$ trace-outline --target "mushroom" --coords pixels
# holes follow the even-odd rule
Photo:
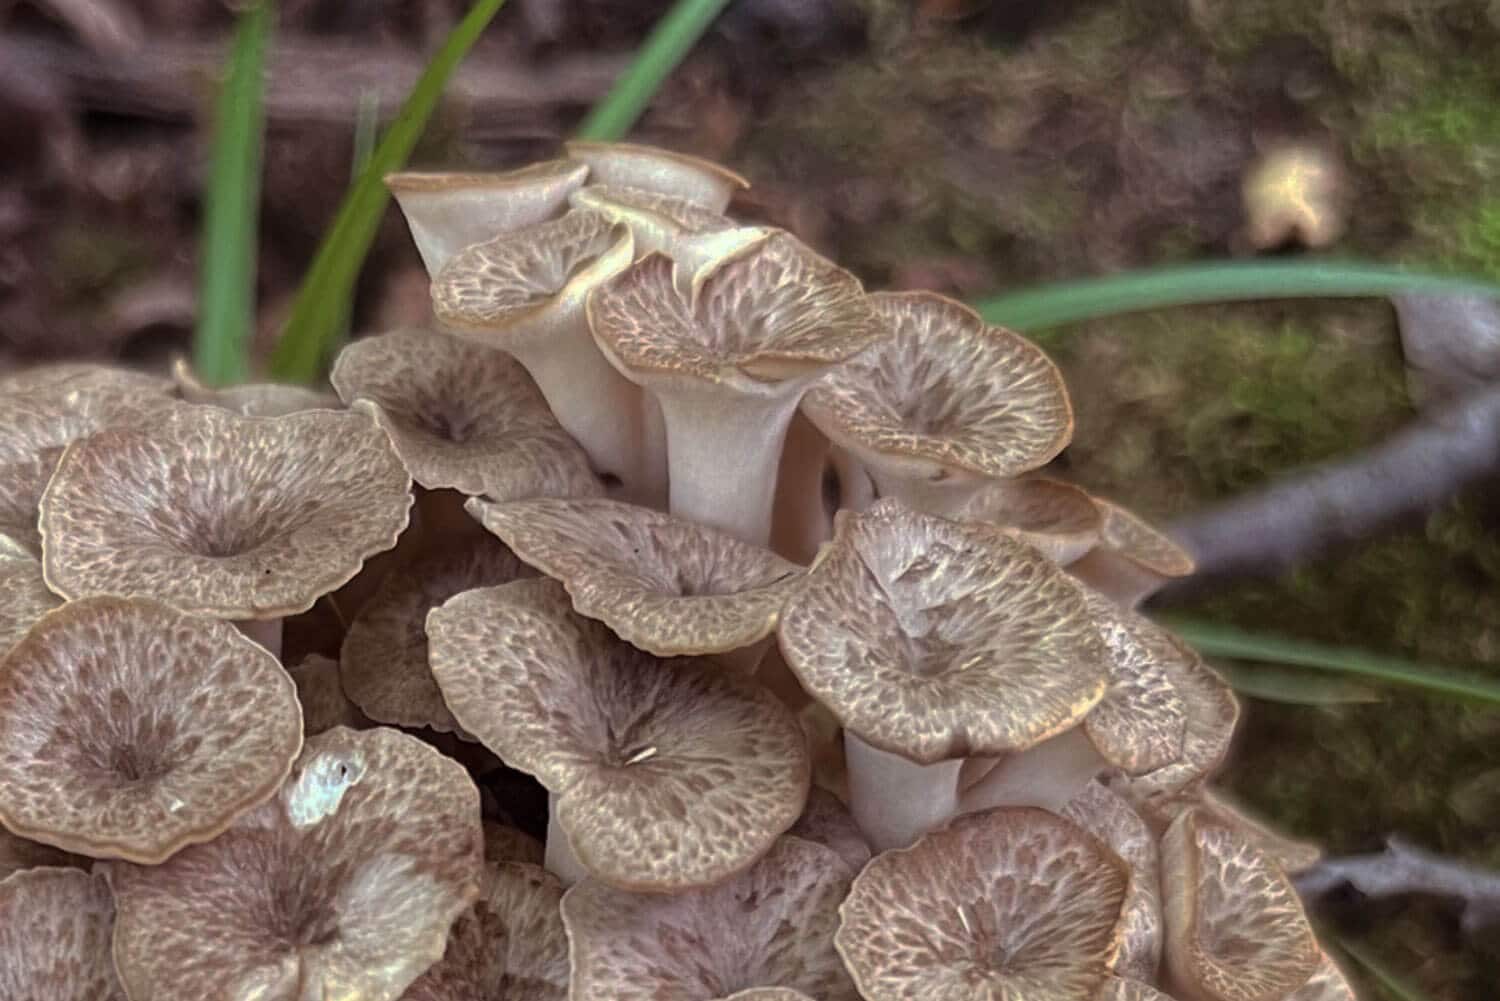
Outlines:
[[[723,213],[735,192],[749,187],[749,182],[741,176],[715,163],[692,156],[643,145],[575,140],[564,144],[568,158],[588,165],[590,184],[614,187],[627,187],[674,196],[698,205],[713,213]]]
[[[12,551],[0,551],[0,658],[12,648],[46,612],[62,603],[61,599],[47,588],[43,579],[40,563],[26,554]]]
[[[690,200],[678,196],[629,187],[590,185],[573,193],[569,201],[576,207],[598,212],[614,222],[628,225],[634,236],[636,258],[661,252],[680,266],[680,274],[690,275],[724,257],[738,252],[770,235],[771,230],[761,226],[743,226]]]
[[[540,496],[592,496],[603,492],[581,448],[562,430],[526,370],[512,357],[501,350],[422,330],[403,330],[357,340],[341,350],[330,379],[344,402],[356,409],[365,409],[386,432],[416,482],[431,490],[446,489],[503,500]]]
[[[979,488],[955,514],[956,518],[996,524],[1006,528],[1019,539],[1039,549],[1055,562],[1065,566],[1077,560],[1097,544],[1102,530],[1103,517],[1094,499],[1078,487],[1042,476],[1030,476],[1019,479],[996,481]]]
[[[0,667],[0,823],[19,835],[93,857],[116,857],[154,865],[189,845],[214,838],[242,814],[275,793],[302,746],[302,719],[292,682],[274,658],[225,623],[189,616],[153,601],[98,596],[69,603],[46,614],[10,652]]]
[[[219,407],[241,416],[262,417],[275,417],[317,409],[340,409],[340,400],[330,394],[295,385],[268,383],[244,384],[218,388],[206,386],[199,381],[185,358],[178,358],[173,361],[172,374],[178,396],[189,403]]]
[[[802,732],[791,712],[757,684],[698,658],[658,659],[619,640],[601,623],[574,614],[562,584],[539,578],[465,592],[429,613],[428,628],[433,673],[456,720],[511,766],[534,775],[551,793],[553,820],[547,839],[548,868],[570,883],[586,872],[623,889],[674,892],[717,883],[752,865],[797,818],[807,795],[810,768]]]
[[[848,890],[852,872],[833,850],[800,838],[785,835],[751,868],[715,885],[671,895],[627,893],[590,878],[579,883],[563,895],[562,914],[572,946],[572,1001],[825,1001],[858,1001],[858,997],[833,945],[840,904]]]
[[[343,690],[340,680],[340,666],[338,661],[319,654],[310,654],[297,664],[286,669],[296,687],[298,700],[302,708],[305,735],[310,736],[338,726],[360,729],[370,726],[371,722],[348,697]]]
[[[603,621],[624,641],[660,657],[718,654],[744,673],[753,674],[783,607],[803,574],[801,568],[765,550],[703,525],[649,509],[603,499],[537,500],[496,504],[475,497],[467,510],[526,562],[563,583],[578,614]]]
[[[458,593],[483,586],[500,584],[533,574],[499,541],[483,534],[470,543],[429,553],[392,572],[349,627],[340,652],[341,676],[345,692],[364,713],[379,722],[449,733],[459,730],[429,667],[428,613]]]
[[[1164,984],[1180,1001],[1277,1001],[1304,985],[1315,973],[1323,957],[1293,886],[1281,868],[1231,828],[1200,811],[1189,810],[1175,820],[1161,841],[1166,928]]]
[[[778,233],[690,275],[689,291],[686,272],[662,255],[650,255],[599,286],[588,298],[588,324],[603,354],[626,377],[646,388],[661,407],[665,425],[671,513],[717,527],[757,546],[769,543],[774,492],[784,435],[802,396],[815,377],[872,345],[883,333],[857,279],[786,234]]]
[[[1122,977],[1148,982],[1155,982],[1163,945],[1163,915],[1160,890],[1161,868],[1156,834],[1122,797],[1095,780],[1061,809],[1060,814],[1100,840],[1128,865],[1131,877],[1122,912],[1120,951],[1110,964],[1111,971]]]
[[[1092,622],[1081,590],[1040,553],[989,526],[955,522],[914,512],[893,500],[881,500],[864,513],[839,512],[833,537],[784,611],[778,633],[782,653],[808,693],[831,709],[843,726],[853,815],[877,851],[904,846],[951,816],[958,807],[960,771],[966,757],[1016,754],[1073,729],[1106,692],[1109,654]],[[1062,801],[1091,777],[1098,765],[1078,776],[1057,776]]]
[[[514,827],[486,820],[483,826],[485,842],[484,854],[486,862],[494,863],[505,862],[519,862],[541,866],[544,862],[544,844],[530,835]]]
[[[842,909],[835,944],[866,1001],[1009,1001],[1090,1001],[1105,978],[1119,944],[1121,913],[1131,881],[1128,867],[1099,841],[1070,822],[1037,808],[1003,808],[959,817],[945,829],[928,834],[911,847],[878,854],[855,880]]]
[[[0,825],[0,881],[14,872],[42,867],[69,867],[86,869],[92,864],[92,860],[51,846],[14,835]]]
[[[1070,573],[1126,608],[1136,607],[1170,580],[1190,575],[1194,569],[1192,557],[1172,540],[1123,507],[1099,498],[1094,498],[1102,518],[1099,543],[1070,566]]]
[[[1313,975],[1304,985],[1285,997],[1282,1001],[1359,1001],[1355,993],[1340,969],[1325,952],[1320,955],[1319,965]]]
[[[385,727],[360,732],[337,728],[311,738],[279,793],[210,843],[191,847],[157,867],[111,864],[110,877],[116,900],[115,963],[129,996],[157,1001],[199,1001],[213,996],[281,1001],[332,997],[393,1001],[442,956],[454,921],[479,897],[482,862],[479,795],[463,768],[412,737]]]
[[[1107,977],[1091,1001],[1175,1001],[1168,996],[1149,984],[1136,980],[1111,976]]]
[[[553,218],[566,208],[568,194],[584,184],[589,172],[585,165],[564,160],[552,160],[501,173],[438,173],[406,172],[387,175],[384,182],[403,212],[428,274],[435,277],[448,261],[463,249],[501,234]]]
[[[844,803],[832,792],[815,785],[810,788],[806,805],[801,816],[787,833],[834,850],[855,874],[872,858],[871,848],[858,828]]]
[[[1311,867],[1322,858],[1321,849],[1315,843],[1290,837],[1253,815],[1202,780],[1190,783],[1175,792],[1146,797],[1141,804],[1142,813],[1159,831],[1164,830],[1183,813],[1195,810],[1233,829],[1259,851],[1273,859],[1287,873],[1296,873]]]
[[[880,496],[896,497],[917,510],[946,516],[959,510],[981,486],[1038,468],[1059,453],[1072,438],[1073,416],[1061,373],[1039,348],[1013,332],[987,324],[970,308],[932,292],[876,293],[868,298],[886,334],[876,347],[826,374],[808,391],[802,410],[834,444],[851,452],[871,475]]]
[[[194,614],[247,621],[256,639],[279,654],[281,617],[305,611],[320,597],[350,580],[369,556],[391,548],[408,521],[411,481],[385,434],[362,415],[316,410],[277,418],[243,418],[212,407],[176,408],[146,429],[112,429],[69,445],[40,503],[44,574],[49,588],[68,598],[100,594],[152,597]]]
[[[1182,699],[1187,712],[1181,755],[1177,760],[1139,776],[1127,776],[1122,779],[1122,792],[1150,818],[1161,815],[1176,798],[1200,786],[1222,761],[1228,750],[1239,715],[1239,704],[1230,687],[1189,648],[1174,638],[1170,638],[1183,655],[1162,659],[1158,664],[1168,670],[1171,685]]]
[[[556,878],[537,865],[505,861],[484,866],[479,899],[453,926],[444,958],[420,977],[401,996],[401,1001],[565,1001],[569,993],[569,945],[560,910],[563,888]]]
[[[0,881],[0,996],[17,1001],[125,1001],[111,958],[111,933],[115,908],[104,876],[66,868],[37,868],[11,874]]]
[[[561,219],[520,229],[458,253],[432,280],[433,307],[443,331],[513,355],[531,375],[562,427],[583,447],[597,473],[622,485],[624,497],[643,502],[658,501],[665,488],[665,463],[656,423],[660,420],[638,389],[613,369],[590,338],[584,303],[591,290],[629,265],[634,252],[630,229],[614,224],[598,213],[574,209]]]

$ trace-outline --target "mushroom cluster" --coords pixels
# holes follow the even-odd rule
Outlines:
[[[1239,714],[1232,692],[1191,650],[1134,608],[1162,582],[1192,571],[1185,553],[1130,512],[1040,472],[1071,440],[1072,412],[1059,370],[1033,344],[937,294],[874,292],[787,233],[724,215],[744,180],[716,165],[642,146],[571,143],[562,158],[506,174],[402,174],[389,179],[430,274],[437,327],[358,338],[335,361],[331,394],[267,385],[208,390],[181,367],[170,379],[74,364],[0,379],[0,997],[71,1000],[640,1001],[1353,1001],[1348,984],[1318,945],[1287,877],[1317,854],[1254,821],[1209,789]]]

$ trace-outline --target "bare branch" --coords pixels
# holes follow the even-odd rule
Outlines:
[[[1326,858],[1294,877],[1296,888],[1309,904],[1347,885],[1368,897],[1377,898],[1409,894],[1423,894],[1454,899],[1463,902],[1462,924],[1466,934],[1472,935],[1500,923],[1500,873],[1427,852],[1393,836],[1388,839],[1386,852],[1366,855]]]

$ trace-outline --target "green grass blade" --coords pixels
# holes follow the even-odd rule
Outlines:
[[[350,188],[357,184],[373,155],[379,127],[379,100],[372,92],[365,92],[361,96],[357,106],[350,171]],[[328,365],[348,340],[352,332],[353,310],[353,295],[344,300],[340,317],[334,334],[324,347],[322,362],[324,366]]]
[[[1292,705],[1323,706],[1378,702],[1382,696],[1370,686],[1346,678],[1279,666],[1216,662],[1213,667],[1238,693],[1260,700]]]
[[[243,381],[248,376],[250,335],[253,328],[258,216],[264,121],[263,98],[265,52],[272,18],[270,0],[259,0],[239,17],[231,47],[226,78],[215,105],[210,169],[205,193],[200,253],[199,304],[193,347],[194,366],[198,377],[211,386]]]
[[[438,103],[448,79],[496,13],[504,6],[505,0],[479,0],[449,34],[376,147],[363,172],[347,194],[304,279],[272,359],[272,374],[279,379],[303,383],[315,380],[329,344],[336,338],[357,278],[390,198],[382,178],[404,165]]]
[[[648,105],[665,79],[680,62],[726,5],[729,0],[678,0],[675,6],[655,27],[638,52],[635,58],[602,101],[593,108],[578,129],[577,137],[581,139],[607,141],[617,140],[625,136]]]
[[[1500,704],[1500,682],[1478,675],[1424,665],[1410,660],[1330,645],[1262,635],[1220,625],[1163,615],[1157,620],[1204,655],[1308,668],[1350,675],[1371,681],[1420,689],[1429,693]]]
[[[1189,266],[1138,271],[1105,277],[1044,285],[979,301],[973,305],[989,322],[1028,332],[1105,316],[1182,305],[1251,300],[1387,296],[1398,293],[1475,294],[1500,297],[1500,286],[1480,278],[1448,276],[1355,262],[1332,260],[1213,262]]]
[[[1398,977],[1376,958],[1372,951],[1346,938],[1337,939],[1339,948],[1367,973],[1380,989],[1393,1001],[1432,1001],[1427,995]]]

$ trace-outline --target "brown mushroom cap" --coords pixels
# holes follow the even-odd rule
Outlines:
[[[0,997],[22,1001],[125,1001],[110,955],[114,907],[105,877],[74,869],[39,868],[15,873],[0,881]]]
[[[556,796],[556,816],[578,860],[591,873],[620,888],[674,891],[716,883],[751,865],[796,820],[808,791],[810,767],[802,732],[791,712],[759,685],[697,658],[658,659],[619,640],[602,624],[574,614],[562,585],[549,579],[534,579],[462,593],[428,615],[432,670],[457,721],[512,767],[531,773]]]
[[[113,864],[110,874],[117,907],[114,953],[121,979],[132,997],[166,1001],[200,1001],[208,997],[307,998],[349,997],[367,1001],[392,1001],[443,955],[452,922],[478,898],[482,847],[478,793],[462,767],[414,738],[384,727],[359,732],[338,728],[311,738],[280,793],[210,843],[189,848],[158,867]]]
[[[62,604],[62,599],[48,589],[44,582],[40,564],[28,556],[5,552],[0,554],[0,657],[10,650],[46,612]]]
[[[1080,721],[1106,692],[1107,651],[1088,614],[1082,591],[1040,553],[987,526],[954,522],[921,514],[885,499],[863,514],[839,512],[834,536],[783,613],[778,632],[781,650],[808,692],[832,709],[843,725],[872,746],[923,764],[968,756],[1024,750]]]
[[[659,656],[699,655],[742,649],[769,635],[801,575],[801,568],[765,550],[708,527],[646,508],[605,499],[535,500],[496,505],[476,498],[468,504],[469,511],[528,563],[564,584],[578,614],[603,621],[626,642]]]
[[[1129,867],[1131,875],[1122,913],[1120,952],[1109,968],[1120,976],[1149,982],[1155,980],[1163,946],[1163,915],[1160,890],[1161,868],[1156,835],[1123,798],[1095,780],[1063,807],[1061,814],[1103,842]]]
[[[626,893],[589,878],[564,894],[562,912],[572,946],[572,1001],[793,1001],[857,1001],[858,996],[832,944],[840,907],[853,873],[833,850],[789,835],[781,838],[753,867],[716,885],[669,896]]]
[[[454,923],[443,959],[415,981],[401,997],[401,1001],[566,1001],[569,981],[569,945],[560,910],[563,887],[556,878],[537,865],[510,862],[484,866],[480,895],[474,906]]]
[[[808,391],[802,409],[833,442],[858,454],[879,481],[906,480],[922,484],[964,474],[992,479],[1012,477],[1045,464],[1065,447],[1072,435],[1073,417],[1061,373],[1039,348],[1013,332],[987,324],[968,307],[932,292],[876,293],[868,297],[887,333],[872,349],[829,372]]]
[[[1217,822],[1227,825],[1262,853],[1267,855],[1288,873],[1296,873],[1315,865],[1323,855],[1317,843],[1291,837],[1269,824],[1203,781],[1194,781],[1174,792],[1147,797],[1138,805],[1143,814],[1159,830],[1164,830],[1180,815],[1189,811],[1200,811]],[[1126,795],[1131,791],[1127,785],[1125,789]]]
[[[1100,543],[1071,565],[1070,573],[1119,602],[1133,606],[1171,579],[1189,576],[1195,569],[1193,558],[1183,548],[1135,514],[1109,501],[1094,497],[1102,518]]]
[[[628,225],[634,235],[635,257],[643,257],[651,253],[663,253],[679,265],[679,277],[693,273],[766,238],[773,231],[763,226],[747,226],[707,209],[691,200],[668,194],[627,187],[593,185],[573,192],[570,201],[576,207],[598,212],[612,221]]]
[[[1168,637],[1181,651],[1181,657],[1166,657],[1157,662],[1167,670],[1170,682],[1186,706],[1187,714],[1180,759],[1162,767],[1126,780],[1127,796],[1140,807],[1150,810],[1149,800],[1165,796],[1171,797],[1206,779],[1221,763],[1228,751],[1239,715],[1239,704],[1231,688],[1189,648],[1174,638]]]
[[[1085,591],[1090,612],[1110,652],[1110,683],[1104,697],[1082,722],[1086,735],[1108,764],[1138,775],[1168,766],[1182,759],[1189,714],[1188,704],[1172,680],[1195,669],[1197,657],[1163,629],[1142,616],[1120,609],[1101,593]]]
[[[17,834],[91,856],[124,858],[153,865],[188,845],[214,838],[240,815],[275,792],[302,746],[302,719],[292,682],[274,658],[227,623],[193,617],[147,600],[98,597],[69,603],[46,614],[0,665],[0,822]]]
[[[296,385],[267,383],[244,384],[217,388],[208,386],[199,381],[186,358],[178,358],[173,361],[172,374],[178,396],[189,403],[219,407],[241,416],[262,417],[275,417],[317,409],[341,409],[339,399],[331,394]]]
[[[878,854],[855,880],[843,907],[836,945],[866,1001],[1011,1001],[1087,1001],[1103,980],[1119,946],[1119,923],[1131,876],[1125,864],[1096,839],[1068,821],[1035,808],[1000,808],[957,818],[945,829],[928,834],[911,847]]]
[[[492,863],[511,862],[525,863],[540,866],[544,860],[544,844],[519,829],[495,822],[485,821],[483,826],[485,842],[484,854],[486,862]]]
[[[308,654],[300,663],[286,668],[296,687],[298,700],[302,708],[305,735],[310,736],[338,726],[360,729],[370,726],[371,722],[348,697],[343,690],[340,678],[340,666],[338,661],[319,654]]]
[[[68,598],[104,593],[153,597],[191,612],[232,619],[274,618],[304,611],[319,597],[351,579],[369,556],[392,547],[406,524],[411,503],[410,478],[383,432],[362,415],[319,410],[277,418],[244,418],[211,407],[180,407],[147,429],[105,431],[68,447],[42,499],[43,564],[48,585]]]
[[[1342,972],[1327,954],[1322,953],[1318,967],[1311,978],[1301,987],[1287,996],[1283,1001],[1359,1001]]]
[[[504,352],[457,338],[418,330],[405,330],[359,339],[342,350],[330,378],[345,403],[365,408],[388,435],[415,480],[428,489],[452,488],[469,495],[483,494],[505,500],[537,496],[589,496],[603,493],[583,451],[558,424],[537,387],[520,363]]]
[[[409,727],[426,727],[446,734],[459,728],[443,697],[429,665],[429,647],[426,618],[429,612],[460,592],[532,576],[532,572],[495,538],[481,536],[459,548],[449,548],[426,555],[392,571],[373,598],[362,609],[347,632],[340,654],[342,685],[350,697],[372,720]]]
[[[591,184],[630,187],[669,194],[694,202],[715,213],[724,212],[734,192],[749,187],[749,182],[740,175],[718,164],[696,157],[659,148],[627,143],[574,140],[564,144],[568,157],[587,165]]]
[[[1277,1001],[1306,983],[1316,970],[1322,957],[1293,885],[1277,865],[1229,827],[1198,811],[1188,811],[1175,820],[1161,841],[1166,928],[1166,974],[1173,993],[1186,1001]]]
[[[1151,985],[1136,980],[1111,976],[1107,978],[1091,1001],[1174,1001],[1170,997]]]
[[[1021,540],[1035,546],[1060,565],[1067,565],[1080,557],[1098,542],[1102,528],[1102,516],[1092,497],[1078,487],[1045,477],[1033,476],[1015,480],[1000,480],[980,488],[955,514],[958,519],[985,522],[1003,526]]]
[[[834,793],[815,785],[810,790],[805,808],[796,823],[789,829],[788,834],[812,841],[835,851],[850,868],[851,873],[858,873],[873,855],[870,845],[858,828],[848,808]]]
[[[92,865],[92,860],[51,846],[14,835],[0,826],[0,880],[14,872],[42,867],[70,867],[86,869]]]

